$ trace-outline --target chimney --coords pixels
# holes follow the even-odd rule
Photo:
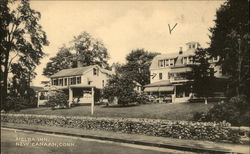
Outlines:
[[[77,61],[77,67],[83,67],[82,62],[78,60]]]
[[[182,47],[180,47],[179,53],[180,55],[183,54]]]

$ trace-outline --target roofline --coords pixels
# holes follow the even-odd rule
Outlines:
[[[73,77],[73,76],[79,76],[79,75],[83,75],[86,72],[89,71],[91,68],[93,68],[94,66],[96,66],[96,65],[90,65],[90,66],[86,66],[86,67],[91,67],[80,74],[78,75],[72,75],[72,76],[57,76],[57,77],[52,77],[53,75],[49,77],[52,79],[52,78],[60,78],[60,77]],[[68,70],[68,69],[63,69],[63,70]],[[72,68],[69,68],[69,69],[72,69]],[[97,65],[98,66],[98,65]],[[73,68],[74,69],[74,68]]]

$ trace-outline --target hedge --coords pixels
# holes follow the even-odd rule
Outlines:
[[[239,143],[239,135],[237,131],[229,128],[230,124],[225,122],[217,123],[203,122],[181,121],[174,121],[153,119],[121,118],[111,118],[89,117],[82,117],[62,116],[40,115],[16,114],[1,114],[1,121],[4,122],[24,124],[31,124],[47,126],[55,126],[71,128],[76,128],[89,129],[109,131],[126,133],[133,134],[139,134],[153,136],[167,137],[183,139],[204,140],[220,142],[230,142]]]

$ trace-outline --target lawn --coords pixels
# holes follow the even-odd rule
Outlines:
[[[133,106],[125,107],[107,107],[103,105],[95,106],[94,111],[94,116],[97,117],[112,117],[133,118],[145,118],[156,119],[179,120],[191,120],[193,115],[193,113],[198,112],[207,111],[215,104],[213,103],[206,104],[202,103],[178,103],[174,104],[150,104]],[[61,109],[51,110],[51,108],[47,107],[43,107],[27,109],[21,110],[20,112],[16,112],[14,113],[27,114],[52,115],[73,116],[90,116],[90,106],[78,106],[68,109]]]

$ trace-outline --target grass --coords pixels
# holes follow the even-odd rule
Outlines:
[[[174,104],[149,104],[133,106],[123,107],[107,107],[103,105],[101,105],[95,106],[94,111],[94,117],[112,117],[133,118],[146,118],[155,119],[178,120],[191,120],[195,112],[206,112],[215,104],[213,103],[206,104],[202,103],[178,103]],[[69,109],[60,109],[52,110],[48,107],[43,107],[26,109],[14,113],[27,114],[51,115],[72,116],[91,116],[90,111],[91,110],[90,106],[76,106]]]

